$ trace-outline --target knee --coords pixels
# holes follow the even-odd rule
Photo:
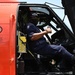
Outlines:
[[[59,52],[63,52],[67,50],[62,46],[59,46]]]

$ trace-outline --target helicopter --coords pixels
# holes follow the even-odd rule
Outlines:
[[[71,73],[73,75],[74,73],[74,68],[73,70],[69,70],[66,72],[62,72],[58,64],[60,61],[61,60],[50,59],[47,57],[42,56],[42,55],[31,52],[31,51],[28,46],[26,36],[28,35],[25,32],[25,27],[24,29],[25,23],[23,19],[23,16],[28,12],[28,8],[32,9],[31,10],[30,12],[32,13],[36,13],[38,14],[38,18],[39,20],[37,25],[42,31],[46,28],[44,27],[50,26],[52,28],[53,32],[52,34],[45,35],[46,38],[49,43],[52,44],[60,45],[64,46],[67,50],[73,54],[75,54],[75,23],[74,19],[75,21],[74,15],[75,17],[74,11],[75,5],[75,1],[73,0],[62,0],[62,4],[65,11],[65,15],[67,15],[71,26],[72,28],[72,32],[67,26],[53,10],[47,3],[42,4],[38,4],[23,2],[19,2],[16,0],[0,0],[0,19],[1,17],[0,22],[0,74],[3,75],[29,75],[33,74],[40,75],[57,75],[59,72],[59,75],[62,74],[62,75]],[[26,22],[26,17],[25,20]]]

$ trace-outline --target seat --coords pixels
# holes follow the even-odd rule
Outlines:
[[[49,57],[47,56],[41,55],[37,53],[35,53],[29,50],[26,51],[31,55],[32,55],[32,56],[36,61],[39,67],[39,71],[43,72],[48,73],[48,71],[59,71],[59,70],[56,66],[56,64],[54,60],[53,59],[49,59]]]

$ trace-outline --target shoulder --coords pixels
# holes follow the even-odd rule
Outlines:
[[[32,23],[27,23],[27,29],[34,28],[35,28],[35,25]]]

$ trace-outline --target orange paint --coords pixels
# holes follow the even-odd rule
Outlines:
[[[2,29],[2,31],[0,33],[0,75],[16,75],[16,60],[15,62],[16,58],[16,49],[15,51],[16,47],[16,18],[18,6],[18,5],[17,1],[16,3],[11,3],[17,0],[0,0],[0,26]]]

